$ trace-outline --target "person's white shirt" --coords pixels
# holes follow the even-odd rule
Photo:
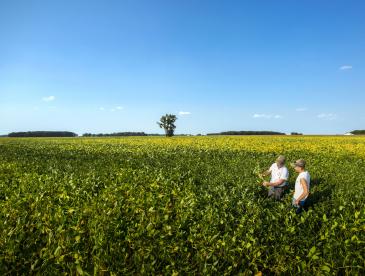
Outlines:
[[[300,182],[303,177],[306,181],[307,185],[308,192],[309,191],[310,185],[310,176],[309,172],[305,171],[303,172],[301,172],[298,176],[295,183],[295,187],[294,198],[297,199],[303,194],[304,190]],[[308,194],[305,198],[304,198],[300,200],[305,200],[308,196]]]
[[[278,186],[275,187],[283,187],[287,184],[286,181],[287,181],[289,177],[289,173],[288,169],[284,166],[283,166],[279,168],[277,164],[278,163],[273,163],[269,169],[269,171],[271,174],[271,179],[270,181],[271,183],[276,182],[279,180],[285,180],[285,182]]]

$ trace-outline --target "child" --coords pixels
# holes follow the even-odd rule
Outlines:
[[[304,159],[299,159],[293,164],[292,165],[297,173],[299,174],[296,180],[295,184],[295,188],[292,205],[296,208],[296,213],[299,214],[302,210],[305,204],[305,202],[309,194],[310,182],[310,176],[309,172],[305,170],[306,163]]]

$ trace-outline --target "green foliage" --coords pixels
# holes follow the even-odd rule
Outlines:
[[[166,136],[170,137],[174,135],[174,131],[176,127],[176,125],[174,124],[177,119],[176,115],[171,114],[167,114],[163,116],[162,116],[159,122],[157,122],[157,123],[161,129],[162,127],[165,131]]]
[[[190,137],[166,139],[154,137],[87,139],[0,139],[0,275],[56,275],[60,274],[85,275],[195,274],[204,275],[244,274],[313,274],[317,275],[338,274],[364,274],[365,238],[365,157],[361,149],[365,148],[365,138],[270,137]],[[311,193],[308,210],[297,216],[291,206],[291,195],[296,174],[291,170],[289,191],[280,202],[266,199],[267,190],[259,184],[264,179],[257,175],[269,166],[280,152],[290,160],[306,158],[312,178]]]
[[[8,137],[75,137],[79,136],[75,133],[66,131],[30,131],[26,132],[13,132],[8,134]]]
[[[285,133],[278,132],[272,131],[224,131],[226,132],[214,133],[209,133],[206,135],[285,135]]]
[[[113,137],[130,136],[147,136],[147,134],[143,132],[118,132],[114,133],[101,133],[95,134],[89,133],[85,133],[81,136],[86,137]]]
[[[365,135],[365,130],[355,130],[351,132],[352,134],[357,135]]]

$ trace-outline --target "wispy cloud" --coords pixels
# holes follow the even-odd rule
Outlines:
[[[303,112],[308,110],[308,109],[304,107],[303,107],[296,108],[296,111],[299,112]]]
[[[318,114],[317,116],[319,119],[326,120],[333,120],[337,119],[337,115],[332,113],[320,113],[322,114]]]
[[[344,65],[340,67],[339,66],[339,70],[351,70],[353,68],[352,65]]]
[[[283,118],[283,116],[276,114],[254,114],[252,117],[256,119],[279,119]]]
[[[57,98],[54,96],[46,96],[48,97],[43,97],[42,100],[46,102],[50,102],[55,100]]]
[[[109,109],[110,108],[106,108],[102,106],[97,109],[100,111],[104,111],[108,109],[109,110],[112,112],[119,111],[124,109],[125,108],[121,106],[117,106]]]
[[[185,111],[181,111],[180,110],[179,115],[183,116],[187,115],[191,115],[191,112]]]
[[[265,114],[255,114],[254,113],[253,118],[263,118],[267,119],[271,118],[271,115]]]
[[[119,111],[124,109],[125,108],[121,106],[117,106],[113,108],[110,110],[112,112]]]

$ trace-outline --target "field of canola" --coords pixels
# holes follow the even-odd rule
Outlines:
[[[57,275],[136,275],[152,274],[165,275],[227,275],[280,274],[299,275],[365,274],[365,137],[178,137],[34,139],[0,139],[0,275],[24,274]],[[253,171],[257,168],[266,169],[278,154],[285,154],[290,162],[300,158],[306,159],[312,178],[311,194],[308,211],[297,216],[290,205],[296,174],[290,169],[290,188],[283,201],[277,202],[266,198],[266,188],[258,185],[258,180]]]

